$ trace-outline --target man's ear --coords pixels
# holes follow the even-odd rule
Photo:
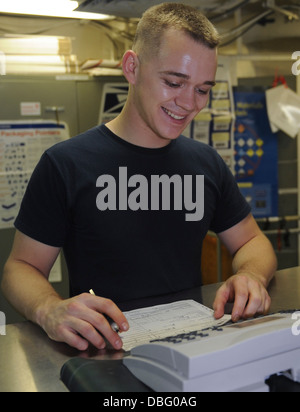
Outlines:
[[[127,51],[126,51],[123,57],[122,64],[123,73],[125,77],[130,84],[134,84],[136,80],[136,77],[139,65],[139,61],[137,55],[134,51],[130,50],[129,50]]]

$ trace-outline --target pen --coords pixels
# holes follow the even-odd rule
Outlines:
[[[102,313],[102,315],[106,318],[110,325],[113,331],[118,333],[119,332],[119,328],[117,324],[107,315]],[[90,288],[89,293],[91,294],[95,296],[96,296],[92,288],[91,290]]]

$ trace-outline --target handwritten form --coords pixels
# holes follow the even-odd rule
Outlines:
[[[138,345],[143,344],[155,339],[159,339],[175,335],[182,333],[186,333],[214,326],[220,326],[230,321],[231,315],[225,315],[220,319],[216,320],[213,315],[213,310],[193,300],[185,300],[167,304],[160,305],[124,312],[131,328],[120,335],[123,341],[123,348],[126,352]]]

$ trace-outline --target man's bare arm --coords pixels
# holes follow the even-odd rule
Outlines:
[[[5,295],[9,302],[25,317],[33,322],[37,323],[37,309],[46,298],[51,297],[58,299],[59,297],[49,282],[48,278],[51,268],[55,261],[59,253],[60,249],[45,245],[32,239],[29,237],[17,231],[15,237],[13,247],[10,255],[4,267],[2,282],[2,288]]]
[[[233,256],[233,271],[234,275],[225,282],[218,291],[214,302],[215,316],[217,318],[221,317],[224,313],[224,307],[227,302],[234,302],[232,313],[232,319],[236,321],[241,318],[248,318],[258,314],[266,313],[269,309],[271,301],[267,291],[267,287],[275,272],[277,267],[277,260],[273,248],[269,241],[260,230],[253,217],[250,215],[237,225],[219,235],[220,239],[226,246]]]
[[[126,318],[116,305],[110,300],[85,293],[69,299],[62,299],[56,292],[48,280],[50,271],[59,253],[60,249],[40,243],[17,231],[11,253],[4,268],[2,287],[4,294],[10,303],[26,318],[41,326],[51,339],[64,342],[80,350],[85,350],[88,346],[89,342],[98,348],[103,348],[105,344],[104,336],[117,350],[121,348],[122,342],[118,334],[113,331],[106,319],[102,314],[106,314],[114,320],[119,326],[121,331],[128,330],[128,324]]]

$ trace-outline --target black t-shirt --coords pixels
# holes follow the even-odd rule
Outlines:
[[[138,298],[173,292],[201,285],[201,251],[203,239],[209,229],[218,233],[228,229],[239,222],[249,214],[250,208],[241,194],[230,171],[215,150],[209,146],[181,136],[163,148],[151,149],[132,145],[112,133],[104,124],[54,146],[45,152],[32,175],[15,224],[17,229],[36,240],[49,245],[63,248],[69,272],[71,296],[93,289],[97,295],[113,299],[116,303]]]

